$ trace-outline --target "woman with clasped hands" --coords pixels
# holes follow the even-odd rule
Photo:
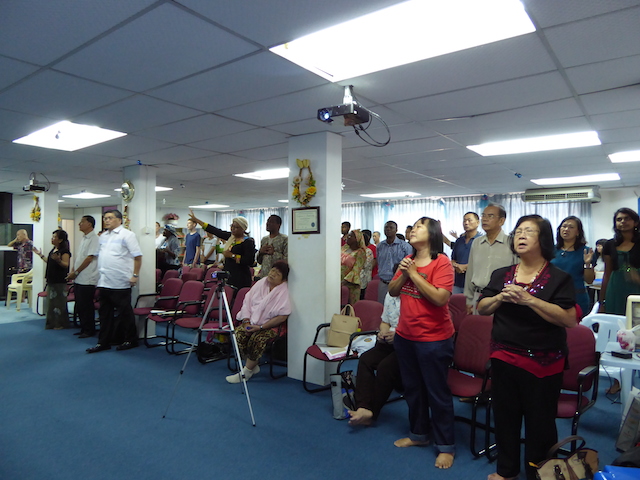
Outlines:
[[[443,253],[443,237],[439,221],[424,216],[414,224],[409,235],[409,241],[416,253],[403,259],[389,286],[389,295],[400,296],[400,315],[394,342],[409,412],[410,436],[397,440],[394,444],[399,447],[427,445],[432,439],[438,453],[435,463],[436,468],[446,469],[452,467],[455,453],[454,430],[454,411],[452,397],[447,381],[449,367],[453,357],[453,343],[454,327],[450,317],[448,305],[454,282],[454,271],[450,261]]]
[[[520,263],[494,271],[478,305],[478,312],[483,315],[494,315],[491,346],[492,378],[492,392],[496,439],[498,449],[497,472],[489,475],[488,480],[516,479],[520,471],[520,430],[523,416],[525,424],[525,470],[527,479],[535,479],[535,469],[528,464],[545,460],[548,449],[558,441],[555,420],[567,352],[566,329],[576,325],[575,293],[572,277],[549,262],[554,256],[553,232],[549,221],[537,215],[528,215],[518,219],[513,236],[512,249],[520,258]]]
[[[241,324],[235,330],[238,347],[242,355],[246,357],[246,363],[241,372],[225,377],[228,383],[240,383],[242,373],[247,381],[260,371],[259,360],[264,353],[268,341],[278,336],[278,326],[286,321],[291,311],[287,282],[290,269],[286,261],[281,260],[275,262],[268,275],[257,282],[246,295],[237,317]]]

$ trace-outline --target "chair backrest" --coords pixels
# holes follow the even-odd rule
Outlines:
[[[162,277],[162,273],[161,269],[156,268],[156,284],[159,284],[161,281]]]
[[[626,317],[621,315],[604,314],[600,313],[597,313],[588,315],[582,319],[580,325],[587,327],[592,331],[596,338],[596,344],[595,349],[599,352],[604,352],[608,343],[617,341],[616,338],[617,332],[620,328],[619,323],[619,319],[626,325]]]
[[[349,291],[348,287],[343,285],[342,287],[341,285],[341,295],[340,306],[343,306],[349,303]]]
[[[243,302],[246,295],[250,289],[249,287],[243,287],[237,291],[231,310],[232,317],[235,320],[242,307]]]
[[[362,331],[367,331],[378,330],[380,326],[382,313],[383,313],[383,304],[373,300],[359,300],[353,306],[356,316],[360,318],[362,325]]]
[[[193,269],[188,272],[182,274],[181,278],[183,282],[194,281],[198,281],[197,274],[197,273],[193,271]]]
[[[490,345],[493,320],[492,316],[467,315],[461,323],[457,336],[454,351],[453,363],[456,368],[462,371],[479,375],[483,375],[490,356]]]
[[[587,327],[583,325],[578,325],[575,327],[566,329],[567,334],[568,356],[568,361],[569,369],[564,371],[562,389],[573,391],[578,391],[578,373],[583,369],[590,366],[595,366],[599,365],[598,354],[596,351],[596,342],[592,331]],[[591,376],[583,383],[583,391],[588,391],[591,387]]]
[[[178,278],[179,276],[179,271],[177,270],[167,270],[163,276],[162,281],[161,283],[164,284],[168,279],[173,278]]]
[[[201,281],[194,280],[190,281],[186,281],[181,289],[178,302],[198,302],[202,300],[204,285]],[[194,305],[185,306],[183,309],[188,315],[196,315],[200,309],[200,305]]]
[[[183,265],[182,268],[182,275],[186,274],[184,273],[189,273],[191,269],[191,267],[187,265]]]
[[[29,270],[28,272],[13,274],[11,277],[11,284],[16,284],[21,283],[24,285],[31,284],[33,280],[33,270]]]
[[[170,278],[165,281],[161,290],[159,297],[178,297],[183,286],[183,281],[177,277],[175,278]],[[159,309],[164,309],[169,310],[174,308],[177,303],[177,298],[175,299],[161,300],[157,301],[155,306]]]
[[[193,267],[189,272],[195,274],[196,278],[195,279],[199,281],[203,281],[205,273],[205,269],[197,267]]]
[[[448,303],[450,315],[456,331],[459,331],[461,323],[467,315],[466,306],[466,298],[464,294],[453,294],[450,298]]]
[[[214,295],[213,299],[212,308],[208,316],[208,321],[214,321],[219,319],[220,311],[222,311],[222,315],[223,321],[226,321],[227,319],[226,311],[223,303],[220,303],[218,297]],[[224,285],[224,291],[228,301],[231,302],[233,298],[234,288],[228,285]],[[216,288],[212,288],[210,291],[215,295]]]
[[[369,300],[378,301],[378,288],[380,281],[379,277],[375,279],[373,279],[369,282],[365,291],[364,299]]]

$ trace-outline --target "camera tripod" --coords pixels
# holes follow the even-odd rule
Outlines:
[[[251,418],[252,425],[256,426],[254,415],[247,386],[247,380],[243,372],[241,355],[239,349],[236,339],[234,325],[227,296],[224,287],[226,284],[226,276],[218,275],[219,282],[216,287],[216,293],[212,296],[202,317],[202,320],[191,345],[195,345],[202,332],[207,319],[216,299],[218,300],[219,320],[218,328],[213,331],[229,332],[235,358],[237,364],[239,368],[239,373],[241,380],[242,390],[246,397]],[[162,418],[165,418],[172,402],[191,355],[195,347],[192,346],[189,350],[171,395],[164,414]],[[224,313],[226,314],[229,326],[229,330],[224,329]],[[224,312],[221,307],[224,306]]]

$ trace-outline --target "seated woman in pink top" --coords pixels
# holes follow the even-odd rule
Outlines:
[[[236,330],[236,340],[240,351],[247,359],[242,371],[247,380],[260,371],[259,360],[264,353],[268,341],[278,336],[277,327],[286,320],[291,312],[287,281],[290,268],[286,261],[277,261],[273,266],[268,275],[260,280],[253,286],[244,299],[243,305],[237,317],[242,323]],[[241,373],[226,376],[227,383],[239,383],[241,379]]]

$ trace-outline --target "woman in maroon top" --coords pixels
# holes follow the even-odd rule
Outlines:
[[[515,228],[511,249],[521,258],[519,264],[495,270],[478,305],[478,312],[483,315],[494,315],[491,349],[492,367],[492,394],[498,452],[497,472],[489,475],[488,480],[516,479],[520,471],[520,433],[523,416],[525,424],[525,469],[528,479],[535,479],[535,470],[528,464],[543,461],[548,451],[558,440],[555,420],[567,350],[565,328],[576,326],[575,292],[571,276],[548,262],[554,257],[553,232],[549,221],[536,214],[520,217]]]
[[[454,412],[451,392],[447,383],[448,370],[453,356],[453,339],[454,329],[447,306],[454,283],[454,272],[450,261],[443,253],[443,238],[439,221],[424,216],[414,224],[408,238],[416,254],[403,258],[393,279],[389,284],[389,295],[400,296],[400,316],[394,342],[404,388],[404,394],[409,410],[410,435],[395,442],[398,447],[426,445],[432,440],[438,453],[435,466],[442,469],[451,468],[455,453],[454,428]]]

